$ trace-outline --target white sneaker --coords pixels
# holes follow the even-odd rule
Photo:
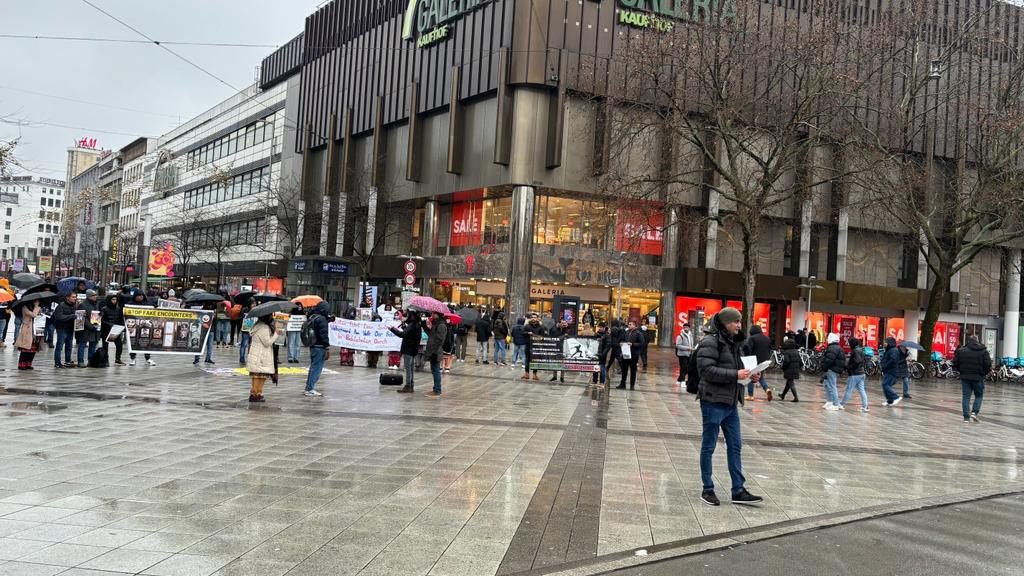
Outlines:
[[[869,412],[869,408],[865,406],[860,407],[860,411],[865,413]]]
[[[898,397],[892,401],[891,405],[894,406],[900,402],[901,400],[902,402],[902,396]]]
[[[845,411],[845,405],[838,405],[838,409],[841,410]]]
[[[840,406],[834,405],[830,405],[825,409],[828,411],[838,411],[840,410]]]
[[[148,359],[150,360],[147,360],[148,365],[151,366],[155,367],[156,365],[155,361],[151,360],[153,359]]]
[[[130,365],[128,366],[134,366],[136,365],[136,361],[134,359],[130,359],[128,364]]]
[[[309,391],[304,391],[304,395],[308,397],[320,397],[323,395],[319,391],[313,390]]]
[[[830,410],[832,406],[833,406],[831,402],[827,402],[823,405],[823,409],[828,410]]]

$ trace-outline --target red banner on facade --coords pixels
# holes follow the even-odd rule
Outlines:
[[[482,241],[483,229],[483,202],[465,202],[453,205],[452,213],[451,236],[450,244],[452,247],[481,245]]]
[[[639,254],[655,255],[659,256],[663,253],[664,223],[664,213],[653,207],[647,208],[622,208],[617,211],[617,227],[616,250]]]
[[[765,335],[770,334],[771,318],[771,305],[764,303],[755,303],[754,308],[754,314],[752,320],[752,325],[759,325]],[[725,304],[743,312],[742,302],[730,300]]]
[[[705,319],[708,320],[723,308],[721,300],[716,299],[681,296],[677,296],[675,303],[676,321],[673,327],[673,343],[681,331],[684,324],[690,321],[690,311],[704,310]]]

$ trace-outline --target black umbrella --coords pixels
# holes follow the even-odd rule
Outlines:
[[[23,295],[22,298],[13,303],[10,310],[14,313],[19,313],[22,306],[35,301],[40,301],[40,303],[44,303],[48,300],[58,298],[56,293],[45,291],[41,291]]]
[[[22,289],[43,283],[43,279],[36,274],[23,272],[14,275],[11,279],[11,284]]]
[[[248,305],[252,299],[257,293],[252,291],[237,293],[233,298],[233,302],[238,305],[243,306],[243,307]]]
[[[480,313],[478,309],[474,308],[466,308],[457,312],[457,313],[462,319],[463,323],[469,324],[474,322],[480,317]]]
[[[39,283],[29,288],[24,291],[23,296],[35,293],[48,292],[54,293],[55,295],[59,292],[56,285],[51,283]]]
[[[276,294],[258,294],[252,297],[252,301],[256,302],[258,304],[262,304],[270,302],[277,302],[286,301],[291,302],[286,298]]]
[[[270,315],[279,312],[290,312],[294,309],[295,304],[287,300],[275,300],[263,303],[256,306],[251,309],[246,316],[258,318]]]
[[[201,293],[193,293],[185,300],[185,304],[219,303],[225,300],[225,299],[222,295],[203,292]]]

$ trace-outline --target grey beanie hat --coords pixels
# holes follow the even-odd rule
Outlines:
[[[97,294],[97,292],[96,291],[92,289],[88,289],[87,291],[86,289],[86,295],[87,297],[96,296]]]
[[[735,308],[731,307],[725,307],[717,315],[723,325],[739,321],[743,318],[741,312]]]

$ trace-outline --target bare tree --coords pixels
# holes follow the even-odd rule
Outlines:
[[[18,143],[18,138],[12,139],[0,139],[0,176],[9,176],[11,168],[20,165],[15,155],[15,153]]]
[[[192,265],[197,262],[201,248],[201,239],[200,234],[205,225],[199,218],[196,210],[172,211],[170,217],[160,222],[160,227],[153,230],[153,235],[156,243],[164,243],[169,244],[177,265],[182,266],[186,281],[190,276]]]
[[[953,276],[971,264],[981,252],[1024,237],[1024,175],[1021,153],[1024,148],[1024,47],[1011,45],[985,24],[998,6],[972,7],[942,47],[931,46],[932,60],[926,61],[928,47],[920,22],[926,21],[931,5],[921,1],[904,4],[904,16],[891,36],[893,82],[882,87],[890,89],[864,105],[872,111],[859,126],[859,145],[850,148],[859,158],[857,162],[874,168],[859,174],[856,181],[863,191],[863,211],[898,227],[918,246],[931,276],[920,342],[930,349],[936,325]],[[972,123],[937,137],[938,116],[947,109]],[[934,149],[952,150],[953,159],[935,158]],[[970,70],[993,70],[979,76]]]
[[[397,185],[389,182],[377,187],[360,185],[358,181],[353,189],[359,191],[347,196],[346,217],[345,228],[351,232],[350,236],[353,256],[360,265],[362,281],[368,281],[376,259],[390,251],[390,247],[411,243],[415,205],[411,200],[398,200]]]
[[[300,182],[297,177],[286,181],[280,181],[266,192],[262,192],[254,197],[254,205],[267,216],[264,218],[265,226],[261,247],[274,257],[289,260],[301,254],[304,231],[305,209],[301,201],[302,195]]]
[[[765,7],[757,0],[738,0],[734,16],[725,2],[700,24],[666,23],[643,30],[630,30],[623,51],[629,61],[611,61],[608,94],[599,101],[610,121],[601,187],[617,206],[634,212],[633,218],[644,222],[643,212],[677,209],[683,223],[711,227],[711,235],[736,229],[742,249],[743,309],[752,311],[765,229],[772,219],[785,218],[796,198],[808,200],[817,186],[843,177],[849,167],[829,156],[846,137],[838,113],[878,70],[878,65],[864,64],[882,56],[875,43],[861,35],[841,17],[841,2],[816,2],[810,13],[791,11],[787,19],[780,18],[783,8]],[[652,232],[642,225],[631,232],[642,237]],[[699,212],[692,207],[703,202],[708,208]],[[751,314],[744,319],[749,328]]]

